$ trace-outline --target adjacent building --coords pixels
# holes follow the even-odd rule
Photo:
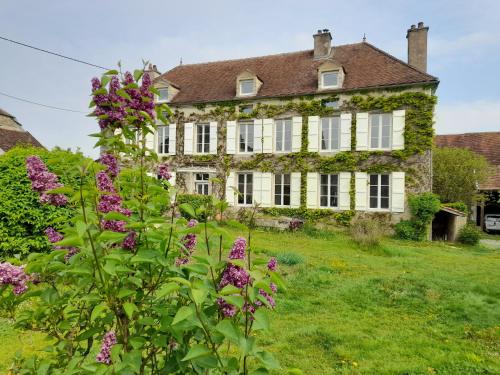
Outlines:
[[[159,94],[156,99],[157,103],[168,103],[173,112],[168,126],[160,125],[156,134],[148,140],[162,158],[170,162],[175,172],[175,183],[184,193],[215,194],[226,199],[232,207],[245,207],[257,204],[262,207],[322,209],[337,211],[380,212],[389,214],[392,219],[407,215],[407,194],[431,191],[431,155],[433,131],[433,113],[438,79],[427,73],[427,27],[420,23],[407,30],[408,62],[402,61],[365,41],[344,45],[334,45],[330,30],[319,30],[313,36],[313,48],[309,50],[265,56],[195,64],[180,65],[161,75],[153,65],[148,68]],[[215,178],[223,184],[213,183]]]
[[[43,147],[40,142],[33,137],[29,132],[22,128],[22,125],[17,121],[15,117],[7,112],[0,108],[0,155],[6,152],[10,149],[19,144],[27,144],[32,145],[38,147]]]

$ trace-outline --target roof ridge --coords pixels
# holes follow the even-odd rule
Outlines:
[[[459,136],[468,135],[487,134],[500,134],[500,131],[484,131],[480,132],[476,132],[458,133],[438,134],[436,134],[436,137],[443,136]]]
[[[432,75],[426,72],[424,72],[418,69],[404,61],[385,51],[379,48],[368,42],[363,42],[359,44],[364,44],[379,52],[396,61],[408,67],[417,72],[425,75],[436,80],[439,80],[438,77]]]

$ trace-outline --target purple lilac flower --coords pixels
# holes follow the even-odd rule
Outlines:
[[[115,333],[113,331],[109,331],[104,335],[100,351],[96,357],[96,361],[108,365],[112,364],[111,363],[111,349],[117,342]]]
[[[46,204],[51,204],[56,206],[60,206],[64,205],[68,202],[68,198],[63,194],[48,194],[47,191],[64,186],[58,182],[58,177],[53,173],[49,172],[42,160],[37,156],[31,156],[26,158],[26,163],[28,176],[32,183],[32,189],[40,194],[40,202]]]
[[[270,289],[271,289],[273,293],[277,293],[277,289],[278,291],[276,284],[275,284],[271,282],[270,285]]]
[[[270,308],[274,308],[276,304],[274,299],[272,296],[262,289],[259,289],[259,294],[265,297],[270,307]],[[260,306],[264,305],[261,301],[257,300],[255,303],[256,306]]]
[[[232,285],[238,288],[242,288],[247,285],[250,281],[250,275],[245,269],[230,263],[229,263],[223,273],[219,286],[221,289],[228,285]]]
[[[115,187],[114,189],[113,183],[109,175],[104,171],[99,171],[96,176],[97,182],[97,186],[100,191],[114,193],[115,191]]]
[[[189,262],[189,259],[192,254],[197,243],[197,239],[196,234],[191,233],[187,233],[181,240],[183,247],[181,251],[182,256],[177,258],[175,264],[178,266],[186,264]]]
[[[136,241],[137,233],[133,231],[131,232],[129,232],[129,233],[123,242],[122,246],[124,249],[131,250],[135,249],[136,245],[137,245]]]
[[[271,257],[267,265],[268,270],[271,271],[275,271],[277,266],[277,261],[275,257]]]
[[[107,153],[102,155],[101,156],[99,160],[100,162],[101,163],[107,167],[107,172],[111,177],[115,177],[119,174],[119,169],[118,162],[114,155]]]
[[[101,228],[104,230],[109,230],[111,231],[124,233],[128,231],[125,227],[127,223],[125,221],[117,220],[108,220],[102,219],[101,222]]]
[[[229,259],[245,259],[246,241],[244,238],[240,237],[235,240],[229,256]]]
[[[217,304],[218,304],[220,309],[224,316],[229,318],[234,316],[235,315],[237,311],[236,306],[232,305],[227,302],[222,298],[218,298],[217,300]]]
[[[81,251],[77,248],[73,247],[68,247],[67,249],[68,251],[66,255],[65,254],[64,258],[67,263],[70,259],[72,257]]]
[[[167,180],[168,182],[172,176],[170,172],[169,166],[167,163],[163,163],[159,165],[158,170],[158,175],[160,179]]]
[[[26,284],[31,280],[31,277],[25,273],[24,269],[24,265],[20,266],[16,266],[6,262],[4,263],[0,263],[0,285],[9,285],[13,286],[13,292],[15,295],[19,295],[25,292],[28,288]]]
[[[47,235],[49,242],[53,243],[61,241],[64,237],[61,233],[57,232],[54,228],[50,227],[49,227],[45,230],[45,234]]]
[[[199,222],[195,219],[191,219],[187,224],[188,229],[189,228],[192,228],[196,226],[198,223]]]
[[[177,257],[175,261],[175,265],[178,267],[179,267],[188,263],[189,262],[189,258],[187,257]]]

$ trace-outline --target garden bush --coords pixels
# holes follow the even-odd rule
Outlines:
[[[411,219],[408,221],[402,221],[395,226],[396,237],[402,239],[421,241],[425,239],[427,234],[428,229],[435,215],[441,209],[441,204],[437,195],[428,192],[410,196],[408,202],[411,214]]]
[[[358,244],[362,246],[378,246],[381,240],[385,234],[385,229],[381,222],[374,218],[358,216],[352,220],[349,230],[353,240]]]
[[[38,155],[46,164],[49,170],[57,174],[62,184],[75,188],[79,185],[80,173],[72,167],[77,163],[82,163],[85,158],[81,153],[75,153],[58,149],[50,151],[41,148],[22,146],[17,146],[0,156],[0,260],[17,254],[24,258],[31,252],[42,252],[50,251],[51,247],[44,232],[47,227],[50,226],[61,229],[72,215],[73,209],[66,207],[58,207],[42,204],[39,200],[38,194],[31,189],[31,183],[27,176],[25,160],[28,155]]]
[[[283,264],[285,265],[292,266],[303,263],[304,262],[304,258],[300,255],[296,253],[292,252],[281,252],[277,254],[276,255],[276,259],[279,264]]]
[[[475,225],[471,224],[468,224],[463,227],[460,230],[457,238],[459,242],[465,244],[470,245],[474,245],[478,244],[481,237],[481,231]]]
[[[415,241],[420,241],[421,235],[420,230],[416,226],[414,222],[409,220],[402,220],[394,226],[396,238],[403,239]]]

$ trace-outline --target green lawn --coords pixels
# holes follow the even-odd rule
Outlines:
[[[299,262],[293,266],[279,265],[289,288],[277,296],[277,308],[272,320],[272,331],[259,338],[260,342],[274,352],[284,368],[279,374],[287,374],[287,368],[300,368],[306,375],[339,374],[500,374],[500,251],[432,243],[422,245],[413,243],[387,240],[377,249],[361,249],[342,233],[325,235],[321,238],[312,237],[303,233],[281,233],[257,231],[252,234],[252,244],[255,251],[278,255],[289,263]],[[31,351],[44,345],[41,336],[14,332],[6,320],[0,320],[0,371],[9,366],[8,358],[21,348]]]

